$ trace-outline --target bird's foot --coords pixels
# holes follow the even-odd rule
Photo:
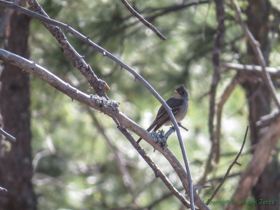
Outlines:
[[[164,149],[167,148],[168,144],[167,146],[167,140],[168,136],[164,135],[164,131],[162,130],[160,130],[157,134],[154,130],[151,134],[152,137],[159,146]]]

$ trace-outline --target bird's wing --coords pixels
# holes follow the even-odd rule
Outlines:
[[[169,120],[169,116],[166,110],[163,106],[161,106],[154,121],[153,122],[149,127],[147,130],[149,133],[154,127],[154,131],[156,131],[164,124]],[[169,99],[165,102],[170,106],[173,106],[171,108],[174,115],[176,115],[180,110],[181,105],[185,102],[184,101],[180,99],[173,99],[173,97]],[[140,142],[142,138],[139,138],[137,142],[138,143]],[[172,105],[171,104],[171,100],[173,100]]]
[[[150,129],[149,132],[153,127],[155,131],[159,129],[163,124],[167,122],[170,118],[166,110],[163,106],[161,106],[157,114],[156,118],[150,127],[149,127]],[[170,107],[171,108],[174,115],[176,115],[180,110],[181,105],[185,102],[184,101],[180,99],[169,98],[166,102]],[[171,105],[171,100],[173,100],[172,104]]]

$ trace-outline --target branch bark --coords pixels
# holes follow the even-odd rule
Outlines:
[[[8,2],[4,1],[0,1],[0,5],[4,5],[13,9],[17,9],[26,14],[44,21],[49,22],[53,22],[50,24],[61,26],[75,36],[91,46],[92,47],[118,64],[122,67],[130,72],[137,79],[156,97],[166,110],[174,126],[180,146],[182,153],[184,161],[189,183],[189,189],[186,189],[190,196],[192,205],[192,209],[194,209],[193,202],[193,185],[192,180],[191,173],[185,148],[184,143],[181,136],[180,130],[171,109],[158,93],[154,89],[144,78],[133,69],[121,61],[111,53],[99,46],[88,38],[78,32],[67,25],[63,23],[58,22],[42,16],[35,15],[29,11]],[[69,58],[71,62],[74,62],[73,65],[81,65],[81,69],[79,69],[84,75],[86,77],[97,93],[98,95],[103,96],[108,99],[107,95],[105,93],[102,88],[102,86],[109,89],[107,83],[102,80],[98,79],[88,64],[86,66],[84,61],[78,53],[74,49],[69,43],[64,34],[59,28],[51,25],[46,24],[42,22],[50,31],[57,39],[64,48],[63,49],[64,54]],[[31,7],[31,9],[47,16],[39,4],[34,0],[26,0]],[[140,136],[144,139],[146,137]]]
[[[266,70],[266,62],[263,55],[258,42],[254,37],[246,25],[241,16],[241,10],[236,0],[233,0],[238,23],[239,23],[242,29],[244,34],[248,40],[256,55],[259,63],[262,68],[263,79],[268,88],[271,93],[275,103],[278,108],[279,111],[280,109],[280,102],[278,98],[277,99],[277,94],[272,82],[269,74]]]
[[[229,167],[224,177],[221,181],[220,183],[210,198],[208,199],[207,204],[208,206],[209,204],[216,195],[217,193],[220,189],[226,180],[229,175],[230,172],[232,168],[235,164],[240,165],[237,161],[241,154],[243,150],[246,140],[249,128],[249,127],[248,125],[245,133],[243,142],[239,152],[236,157],[235,159]]]
[[[113,152],[120,171],[122,173],[124,185],[127,189],[128,191],[131,195],[136,205],[139,205],[137,200],[136,198],[135,185],[126,166],[126,165],[123,160],[124,160],[124,158],[122,154],[117,148],[116,146],[111,140],[106,133],[105,130],[93,112],[88,106],[87,108],[88,112],[90,115],[92,119],[93,123],[105,140],[107,144],[111,149]]]
[[[220,143],[221,125],[222,119],[222,110],[225,103],[234,89],[237,84],[242,83],[245,79],[244,77],[240,77],[238,73],[232,78],[232,79],[230,83],[226,88],[220,99],[217,106],[217,115],[216,132],[216,141],[218,142],[218,146]],[[218,157],[220,156],[219,149],[218,151]]]
[[[56,76],[44,68],[38,65],[32,61],[30,61],[19,56],[2,49],[0,49],[0,59],[11,64],[16,66],[22,69],[28,73],[33,74],[65,94],[70,97],[70,98],[93,108],[100,111],[114,119],[118,126],[123,126],[128,129],[140,136],[144,138],[148,143],[165,156],[176,172],[184,187],[187,192],[189,191],[189,184],[186,172],[178,160],[168,148],[163,149],[157,144],[155,142],[147,131],[140,127],[134,122],[118,110],[119,103],[111,99],[108,100],[103,97],[101,97],[94,95],[88,95],[84,93],[73,87]],[[194,201],[195,205],[202,209],[209,209],[203,202],[196,192],[194,192]],[[140,146],[136,148],[139,153],[141,152],[137,149],[142,149]]]
[[[260,138],[256,146],[252,159],[246,168],[240,179],[239,183],[236,189],[234,194],[231,199],[238,201],[245,201],[250,194],[252,189],[257,182],[259,177],[262,173],[264,171],[265,167],[269,160],[272,151],[275,147],[280,137],[280,121],[272,123],[270,127],[262,134],[262,138]],[[237,204],[232,204],[227,206],[226,210],[235,210],[242,209],[243,204],[239,204],[235,203]]]
[[[215,46],[213,51],[212,60],[214,71],[210,91],[210,98],[209,117],[208,126],[210,135],[210,139],[212,143],[212,146],[209,160],[210,160],[209,164],[212,164],[210,163],[212,159],[213,157],[215,161],[217,164],[219,161],[219,143],[216,138],[215,136],[214,127],[215,105],[216,93],[216,89],[220,79],[220,55],[223,41],[224,41],[225,26],[224,23],[225,14],[224,9],[224,0],[215,0],[216,8],[216,17],[218,24],[218,28],[216,34]]]
[[[254,74],[259,77],[262,77],[262,68],[261,66],[253,65],[245,65],[233,63],[222,63],[221,65],[226,68],[231,69],[237,70],[239,72],[247,73],[247,74],[251,73]],[[270,74],[271,79],[273,79],[275,80],[280,78],[280,69],[279,67],[275,68],[270,67],[266,67],[266,72]]]
[[[154,26],[144,18],[136,11],[132,8],[126,0],[121,0],[121,1],[124,5],[131,13],[132,14],[140,21],[154,32],[158,37],[164,41],[167,39],[157,30],[155,26]]]

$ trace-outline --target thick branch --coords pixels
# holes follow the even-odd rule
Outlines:
[[[258,76],[261,77],[262,77],[262,67],[260,66],[250,65],[246,65],[231,63],[221,63],[222,66],[229,69],[232,69],[246,73],[253,73]],[[280,68],[278,67],[279,68],[266,67],[267,74],[268,73],[269,73],[271,78],[274,79],[279,79],[280,77]]]
[[[280,137],[280,122],[278,121],[272,123],[268,129],[263,134],[259,134],[262,136],[259,140],[256,146],[252,159],[243,173],[234,194],[231,199],[238,201],[245,201],[250,194],[252,189],[257,182],[259,177],[264,170],[270,158],[272,150],[274,149]],[[232,204],[227,206],[226,210],[235,210],[242,209],[243,205],[239,204]]]
[[[163,149],[157,144],[155,142],[147,131],[137,125],[137,124],[120,112],[118,110],[119,103],[115,101],[111,100],[107,100],[103,97],[88,95],[84,93],[73,87],[56,76],[47,70],[33,62],[14,54],[0,48],[0,60],[2,60],[18,67],[29,73],[34,75],[38,77],[65,94],[70,97],[70,98],[100,111],[116,120],[119,124],[124,126],[133,132],[142,137],[152,146],[157,150],[162,153],[172,166],[176,172],[184,187],[187,191],[189,188],[189,184],[186,173],[184,169],[178,160],[168,148]],[[198,195],[194,191],[194,197],[195,205],[202,209],[209,209],[203,202]]]
[[[163,182],[176,197],[183,203],[185,207],[190,208],[191,206],[190,204],[180,192],[172,185],[168,179],[164,174],[150,158],[137,142],[136,142],[132,136],[124,126],[118,126],[118,128],[121,132],[130,142],[137,151],[139,151],[139,152],[142,157],[153,170],[155,174],[156,178],[158,178],[159,177]]]
[[[267,115],[261,117],[259,121],[257,121],[256,125],[261,128],[264,127],[269,126],[272,122],[277,120],[278,122],[279,120],[280,115],[279,111],[275,111]]]
[[[185,165],[190,186],[190,188],[186,189],[190,196],[192,201],[193,193],[193,186],[191,174],[187,156],[186,153],[184,144],[182,140],[181,134],[175,118],[173,114],[171,109],[163,99],[145,79],[133,69],[121,61],[115,56],[92,41],[72,28],[70,26],[60,22],[52,20],[43,16],[40,16],[40,20],[49,23],[53,24],[51,25],[46,24],[46,27],[50,27],[50,31],[52,32],[55,37],[57,37],[61,44],[67,44],[68,47],[68,42],[69,41],[65,42],[66,38],[64,34],[56,27],[51,26],[56,25],[63,28],[68,31],[76,37],[80,39],[115,62],[135,76],[159,101],[167,111],[170,118],[175,128],[179,142],[183,157]],[[97,92],[99,89],[99,94],[107,98],[106,94],[103,91],[100,84],[106,88],[108,86],[105,82],[98,79],[95,74],[92,74],[93,72],[88,64],[84,69],[86,78],[87,74],[91,74],[95,79],[97,81],[90,85],[98,85],[94,87]],[[27,0],[33,10],[37,11],[41,13],[45,14],[40,5],[34,0]],[[15,9],[19,9],[17,5],[13,4],[9,4],[9,2],[4,1],[0,1],[0,6],[3,2],[9,7]],[[35,16],[23,8],[20,8],[20,11],[26,14],[39,19],[39,15]],[[69,51],[62,50],[64,53],[70,56],[77,52],[70,50],[72,47],[66,49]],[[144,136],[141,137],[146,140]]]
[[[236,0],[233,0],[234,4],[234,8],[236,13],[238,23],[240,24],[244,34],[249,41],[249,42],[255,53],[257,57],[258,61],[262,68],[262,72],[264,81],[268,88],[271,93],[276,105],[280,111],[280,102],[278,98],[277,99],[277,94],[272,82],[269,74],[266,70],[266,63],[260,48],[259,45],[259,44],[252,34],[243,20],[241,16],[241,10]]]

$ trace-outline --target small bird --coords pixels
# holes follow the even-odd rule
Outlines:
[[[172,111],[177,122],[177,123],[181,121],[186,115],[187,114],[189,97],[188,92],[184,87],[182,84],[180,87],[179,87],[174,91],[175,95],[167,100],[166,102],[172,110]],[[152,131],[157,131],[158,129],[164,125],[171,125],[172,123],[167,111],[166,110],[163,106],[161,106],[154,121],[153,122],[147,130],[149,133],[153,128],[154,130]],[[142,138],[139,138],[137,142],[138,143],[140,142]]]

